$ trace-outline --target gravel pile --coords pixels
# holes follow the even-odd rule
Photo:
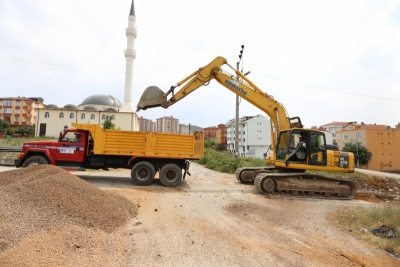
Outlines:
[[[89,233],[95,231],[100,234],[107,236],[137,214],[137,206],[125,198],[115,194],[103,191],[60,168],[49,165],[39,165],[0,173],[0,253],[8,250],[21,243],[30,242],[34,236],[52,233],[61,233],[67,229],[69,233],[73,229]],[[78,248],[82,245],[78,243],[73,245]]]

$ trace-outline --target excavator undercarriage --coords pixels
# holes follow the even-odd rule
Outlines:
[[[305,172],[277,172],[273,165],[261,168],[241,168],[237,170],[235,175],[237,180],[242,183],[251,183],[253,182],[258,191],[265,195],[271,195],[287,197],[297,197],[335,199],[351,199],[355,197],[357,193],[356,185],[352,182],[346,179],[340,178],[332,178]]]

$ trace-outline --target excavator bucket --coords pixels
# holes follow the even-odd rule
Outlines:
[[[156,86],[150,86],[146,88],[146,89],[143,93],[137,105],[137,109],[136,112],[140,110],[141,109],[146,110],[147,108],[163,106],[163,105],[167,100],[166,101],[166,96],[164,92]]]

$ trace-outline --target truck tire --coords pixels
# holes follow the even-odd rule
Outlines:
[[[49,164],[49,162],[46,157],[40,156],[32,156],[27,159],[26,159],[22,165],[22,167],[27,167],[31,165],[36,165]]]
[[[154,167],[151,163],[144,161],[135,164],[132,168],[131,173],[131,177],[133,181],[134,184],[139,185],[147,185],[151,184],[154,179],[155,173],[155,169]]]
[[[159,177],[160,181],[164,186],[169,187],[175,187],[179,185],[181,183],[182,179],[182,169],[175,164],[169,163],[171,164],[167,164],[162,167],[159,173]]]

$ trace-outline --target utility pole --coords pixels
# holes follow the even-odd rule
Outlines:
[[[358,148],[358,144],[356,140],[356,145],[357,159],[357,168],[359,168],[359,157]]]
[[[240,102],[239,99],[239,95],[236,95],[236,109],[235,128],[235,160],[238,160],[239,158],[239,106]],[[239,69],[240,61],[241,61],[244,49],[244,45],[241,46],[242,50],[240,51],[239,60],[237,63],[237,71],[239,71]],[[239,76],[237,73],[237,79],[239,82]]]

